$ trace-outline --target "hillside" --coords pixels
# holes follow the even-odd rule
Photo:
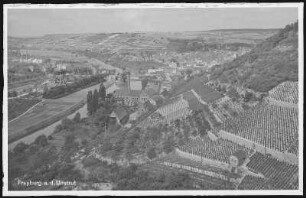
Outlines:
[[[279,84],[285,81],[298,81],[298,25],[296,21],[296,23],[288,25],[277,33],[256,46],[253,50],[235,59],[231,62],[215,68],[212,72],[211,80],[218,80],[223,83],[228,83],[240,85],[261,92],[265,92],[270,90]]]

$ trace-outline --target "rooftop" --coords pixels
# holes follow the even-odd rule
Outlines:
[[[113,111],[113,112],[119,120],[120,120],[126,116],[127,114],[128,116],[128,114],[124,108],[120,106],[118,107],[116,107]]]
[[[223,97],[223,95],[219,92],[206,85],[202,85],[194,87],[194,91],[202,98],[202,100],[208,103],[214,102],[215,101]]]
[[[114,94],[115,96],[128,97],[140,97],[142,95],[147,95],[144,91],[138,90],[130,90],[126,88],[123,88],[116,90]]]

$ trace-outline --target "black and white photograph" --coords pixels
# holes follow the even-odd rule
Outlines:
[[[7,196],[62,195],[206,195],[303,195],[303,92],[304,88],[303,3],[154,3],[140,4],[4,4],[3,9],[3,71],[4,75],[2,137],[3,194]]]

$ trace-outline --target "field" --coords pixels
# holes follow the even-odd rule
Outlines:
[[[18,98],[14,98],[16,99],[12,99],[8,100],[8,119],[9,121],[17,117],[25,112],[30,108],[39,102],[41,101],[38,99],[32,99]]]
[[[56,58],[70,60],[86,61],[87,60],[83,57],[81,57],[66,51],[50,50],[32,49],[28,49],[27,52],[28,55],[30,56],[44,58]]]
[[[99,85],[94,86],[90,87],[61,98],[52,100],[46,100],[43,105],[39,105],[32,110],[31,111],[10,123],[8,128],[9,136],[9,142],[16,140],[34,131],[33,127],[36,128],[43,123],[51,124],[47,121],[52,120],[56,121],[62,118],[58,115],[60,115],[75,105],[79,105],[77,104],[87,97],[87,93],[89,90],[98,89]]]

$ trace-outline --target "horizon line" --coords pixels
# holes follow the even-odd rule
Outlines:
[[[224,29],[220,29],[202,30],[197,30],[175,31],[141,31],[123,32],[125,31],[119,32],[96,32],[78,33],[57,33],[45,34],[38,36],[12,36],[8,35],[8,38],[24,38],[28,39],[33,38],[41,38],[46,36],[59,35],[77,35],[96,34],[124,34],[143,33],[177,33],[196,32],[203,32],[222,31],[246,31],[265,30],[279,30],[283,28],[226,28]]]

